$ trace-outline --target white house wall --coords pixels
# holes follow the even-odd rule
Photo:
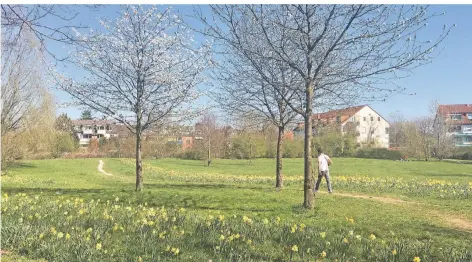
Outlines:
[[[355,114],[355,121],[359,121],[359,125],[356,130],[359,132],[358,141],[360,143],[368,141],[368,130],[372,130],[375,132],[372,136],[378,143],[380,147],[389,148],[389,134],[386,133],[386,128],[389,128],[389,123],[381,116],[374,111],[374,110],[367,106],[366,106]],[[364,117],[366,117],[366,121],[364,121]],[[373,117],[373,121],[371,121],[371,117]],[[380,117],[380,121],[378,121],[378,117]]]

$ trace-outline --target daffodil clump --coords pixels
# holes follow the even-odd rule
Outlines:
[[[54,198],[41,195],[29,195],[22,193],[11,196],[5,193],[2,198],[1,219],[2,217],[1,240],[2,250],[24,255],[33,259],[45,259],[49,261],[239,261],[416,261],[472,261],[472,254],[471,250],[451,249],[443,250],[433,249],[428,241],[389,240],[379,232],[363,232],[358,229],[354,218],[348,218],[336,231],[282,220],[278,217],[253,217],[247,214],[226,215],[217,213],[203,215],[189,212],[182,208],[153,207],[146,204],[134,206],[129,205],[118,198],[114,201],[90,200],[60,196]]]

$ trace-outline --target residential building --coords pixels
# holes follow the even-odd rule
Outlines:
[[[313,114],[312,118],[313,124],[313,135],[321,135],[323,128],[329,126],[340,129],[338,130],[344,134],[350,132],[351,132],[357,136],[357,142],[362,145],[367,144],[371,144],[378,147],[389,148],[389,122],[368,105],[361,105],[337,110],[333,110],[323,113]],[[295,135],[304,135],[304,123],[300,122],[294,131]]]
[[[438,109],[438,113],[436,119],[436,123],[442,123],[448,125],[448,131],[447,135],[451,135],[454,136],[456,146],[472,146],[472,104],[450,104],[448,105],[439,105]],[[446,120],[439,122],[438,119]]]
[[[97,120],[94,119],[90,120],[72,120],[73,126],[74,124],[74,129],[79,140],[79,146],[86,146],[90,143],[91,139],[98,139],[103,138],[107,139],[114,136],[118,136],[118,134],[112,129],[116,129],[116,123],[112,121],[106,120]]]

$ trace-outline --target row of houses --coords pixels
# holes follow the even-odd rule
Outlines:
[[[358,144],[363,144],[375,142],[375,146],[379,147],[388,148],[390,140],[389,133],[390,124],[387,120],[368,105],[357,106],[320,113],[313,114],[312,119],[313,127],[312,131],[314,135],[319,135],[323,127],[329,126],[338,128],[341,133],[353,132],[356,135]],[[436,119],[443,119],[442,124],[446,123],[450,126],[447,135],[454,136],[456,146],[472,146],[472,104],[462,104],[458,105],[439,105]],[[103,138],[108,139],[112,137],[129,137],[130,133],[124,125],[114,121],[106,120],[72,120],[81,146],[86,146],[90,143],[91,139],[98,139]],[[202,125],[198,123],[193,127],[187,127],[187,130],[175,132],[172,134],[167,135],[169,142],[174,142],[180,144],[183,151],[193,147],[194,141],[202,139]],[[293,136],[303,136],[304,132],[304,123],[300,121],[292,132],[288,132],[287,137],[293,139]]]

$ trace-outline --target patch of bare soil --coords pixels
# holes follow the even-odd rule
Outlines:
[[[98,171],[106,175],[111,176],[113,175],[111,173],[107,173],[107,172],[103,170],[103,165],[105,163],[101,160],[99,160]]]

